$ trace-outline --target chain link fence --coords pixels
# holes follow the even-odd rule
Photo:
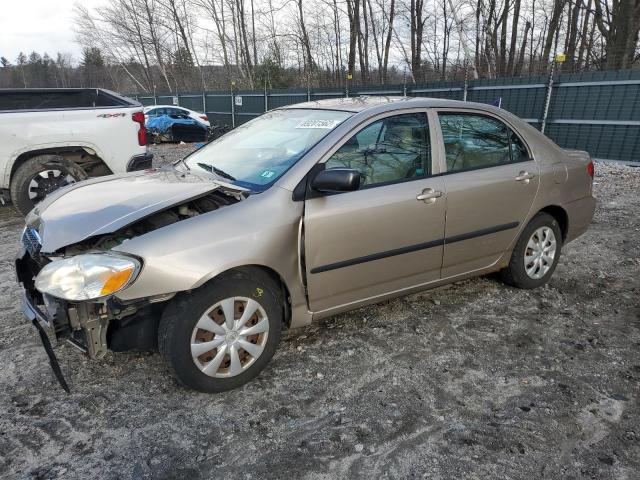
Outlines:
[[[640,70],[619,70],[561,74],[553,76],[544,75],[463,81],[438,81],[421,84],[371,85],[363,86],[347,84],[345,88],[315,88],[311,89],[214,91],[173,95],[131,95],[144,105],[177,105],[207,114],[212,125],[225,125],[235,127],[272,109],[297,103],[316,100],[364,95],[431,97],[470,101],[497,105],[517,115],[541,130],[562,147],[586,150],[595,158],[640,163]]]

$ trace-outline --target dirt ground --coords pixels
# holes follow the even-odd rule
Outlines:
[[[23,320],[12,264],[23,221],[9,209],[0,209],[0,478],[193,478],[296,479],[377,478],[482,479],[489,478],[640,479],[640,168],[598,164],[595,189],[599,202],[593,225],[587,234],[566,246],[551,284],[536,291],[523,291],[507,287],[491,277],[471,280],[354,311],[287,334],[271,364],[258,378],[241,389],[214,396],[185,391],[168,375],[157,354],[110,354],[103,361],[88,361],[67,344],[56,349],[73,394],[67,395],[57,385],[34,329]],[[182,146],[155,147],[157,161],[167,161],[186,151]]]

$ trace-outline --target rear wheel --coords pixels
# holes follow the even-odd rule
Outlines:
[[[18,167],[11,181],[11,197],[14,207],[24,216],[38,203],[44,199],[48,194],[62,187],[87,178],[86,172],[77,164],[58,155],[40,155],[27,160]]]
[[[560,227],[555,218],[547,213],[542,212],[535,215],[523,231],[514,248],[509,265],[501,273],[503,280],[510,285],[520,288],[529,289],[538,287],[548,282],[556,268],[560,255],[562,244],[562,235]]]
[[[173,302],[165,311],[159,327],[159,347],[162,357],[179,381],[191,388],[205,392],[219,392],[235,388],[247,382],[260,373],[274,354],[280,339],[283,322],[283,308],[278,286],[267,276],[250,277],[243,273],[237,272],[220,278],[196,291]]]

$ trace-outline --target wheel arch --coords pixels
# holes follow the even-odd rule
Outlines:
[[[558,205],[550,205],[540,209],[538,213],[546,213],[550,215],[555,218],[558,223],[561,231],[563,242],[567,237],[569,225],[569,220],[567,211],[562,207]]]
[[[249,277],[271,281],[279,288],[279,292],[276,292],[281,298],[284,309],[283,314],[283,327],[290,328],[292,315],[290,290],[283,277],[275,270],[268,266],[257,264],[249,264],[236,266],[220,272],[197,287],[200,288],[213,282],[220,279],[221,277],[230,276],[236,273],[241,273]]]
[[[13,181],[14,175],[18,168],[27,161],[35,157],[43,155],[60,155],[84,168],[86,165],[92,165],[88,172],[88,176],[97,176],[90,174],[94,171],[102,171],[101,175],[106,175],[112,173],[105,161],[93,150],[87,147],[77,146],[61,146],[57,147],[51,147],[32,150],[19,154],[12,163],[9,178],[9,182]]]

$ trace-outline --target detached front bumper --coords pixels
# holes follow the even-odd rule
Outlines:
[[[26,291],[23,292],[22,307],[22,312],[27,319],[32,322],[37,321],[47,334],[51,340],[56,340],[56,337],[52,322],[50,322],[45,313],[36,305],[34,300],[30,297]]]
[[[41,307],[37,298],[27,289],[23,292],[22,307],[22,311],[25,316],[34,326],[37,330],[50,363],[53,372],[61,386],[67,393],[71,393],[69,387],[65,379],[56,356],[53,349],[52,344],[57,342],[57,337],[55,323],[55,315],[48,314],[46,306]],[[16,260],[16,271],[19,281],[27,280],[26,285],[33,285],[33,276],[31,276],[29,281],[28,272],[32,272],[37,265],[35,261],[29,262],[29,255],[24,247]],[[44,304],[44,299],[41,295],[40,298]]]

